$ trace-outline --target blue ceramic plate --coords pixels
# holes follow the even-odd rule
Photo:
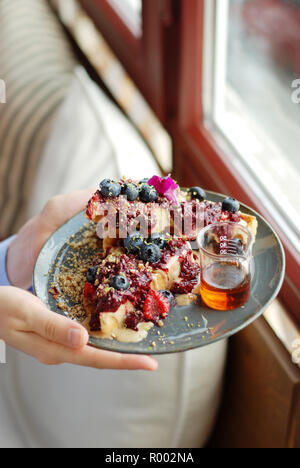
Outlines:
[[[149,332],[147,338],[138,343],[122,343],[114,340],[102,339],[91,336],[89,341],[91,345],[103,349],[125,353],[148,354],[164,354],[184,351],[204,346],[229,337],[246,327],[261,315],[276,297],[280,290],[283,282],[285,269],[285,260],[283,248],[278,237],[269,224],[257,213],[243,204],[241,210],[251,215],[255,215],[258,220],[258,233],[253,252],[251,298],[247,304],[241,308],[226,312],[220,312],[209,309],[201,303],[191,305],[184,307],[176,307],[172,309],[162,328],[153,327]],[[66,261],[71,248],[67,243],[71,236],[75,234],[76,239],[80,239],[84,231],[83,227],[87,222],[83,212],[71,219],[56,232],[52,236],[44,246],[37,260],[34,272],[34,287],[36,295],[55,313],[64,314],[58,307],[49,290],[51,283],[55,282],[62,266]],[[210,201],[222,201],[225,196],[208,191]],[[154,340],[156,344],[155,349],[151,345]],[[158,329],[161,335],[157,335]]]

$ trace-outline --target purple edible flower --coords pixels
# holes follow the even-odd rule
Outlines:
[[[175,182],[170,176],[170,173],[169,176],[164,178],[162,177],[157,176],[153,176],[148,182],[148,184],[154,187],[159,194],[165,196],[167,199],[176,204],[178,203],[178,199],[177,198],[176,193],[179,187]]]

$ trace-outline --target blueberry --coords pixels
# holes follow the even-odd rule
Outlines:
[[[158,233],[153,233],[149,239],[148,238],[148,243],[152,243],[157,245],[160,249],[163,249],[166,245],[167,242],[163,235]]]
[[[171,307],[175,305],[175,298],[174,296],[170,291],[166,290],[160,290],[159,292],[165,297],[166,297],[169,302],[171,306]]]
[[[238,212],[240,208],[240,204],[236,199],[231,197],[226,197],[228,198],[225,198],[222,204],[222,209],[223,211],[227,211],[233,213],[234,213]]]
[[[155,244],[150,244],[144,243],[144,244],[141,249],[141,252],[140,256],[144,263],[156,263],[160,260],[161,256],[161,251],[159,247]]]
[[[120,275],[116,275],[118,276],[113,277],[110,283],[110,286],[119,291],[124,290],[126,290],[130,287],[128,279],[124,276]]]
[[[104,179],[100,184],[100,191],[103,196],[107,198],[111,198],[119,196],[121,192],[121,188],[120,184],[116,182],[109,179]]]
[[[139,254],[141,250],[141,248],[144,242],[144,239],[140,232],[136,231],[130,234],[125,240],[124,238],[124,246],[128,253],[131,253],[135,255]]]
[[[205,201],[203,200],[207,199],[207,195],[205,191],[202,188],[198,187],[193,187],[189,189],[189,193],[191,194],[192,199],[196,199],[200,201]]]
[[[139,185],[146,184],[147,184],[150,179],[149,178],[145,178],[139,182]]]
[[[122,195],[126,196],[129,201],[134,201],[138,198],[139,194],[139,190],[137,186],[133,184],[127,183],[126,183],[122,186],[121,193]]]
[[[145,203],[154,202],[156,201],[158,195],[156,190],[154,187],[147,184],[142,184],[140,187],[140,193],[139,191],[140,200]]]
[[[94,266],[88,269],[88,270],[86,279],[88,283],[94,284],[95,283],[98,269],[98,266]]]

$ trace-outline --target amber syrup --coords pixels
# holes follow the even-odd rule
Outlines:
[[[202,272],[201,285],[201,296],[205,304],[212,309],[224,311],[235,309],[244,305],[250,299],[250,293],[251,275],[247,273],[243,266],[237,262],[227,262],[225,261],[213,263],[204,268]]]

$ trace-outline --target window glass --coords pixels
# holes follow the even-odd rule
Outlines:
[[[213,102],[212,115],[219,128],[232,145],[239,157],[232,160],[249,179],[258,195],[264,197],[263,202],[272,210],[273,206],[275,215],[299,251],[300,225],[300,46],[300,0],[216,0],[215,5],[214,28],[215,33]]]
[[[141,37],[142,33],[142,0],[108,0],[109,2],[114,8],[121,17],[126,24],[136,37]]]

